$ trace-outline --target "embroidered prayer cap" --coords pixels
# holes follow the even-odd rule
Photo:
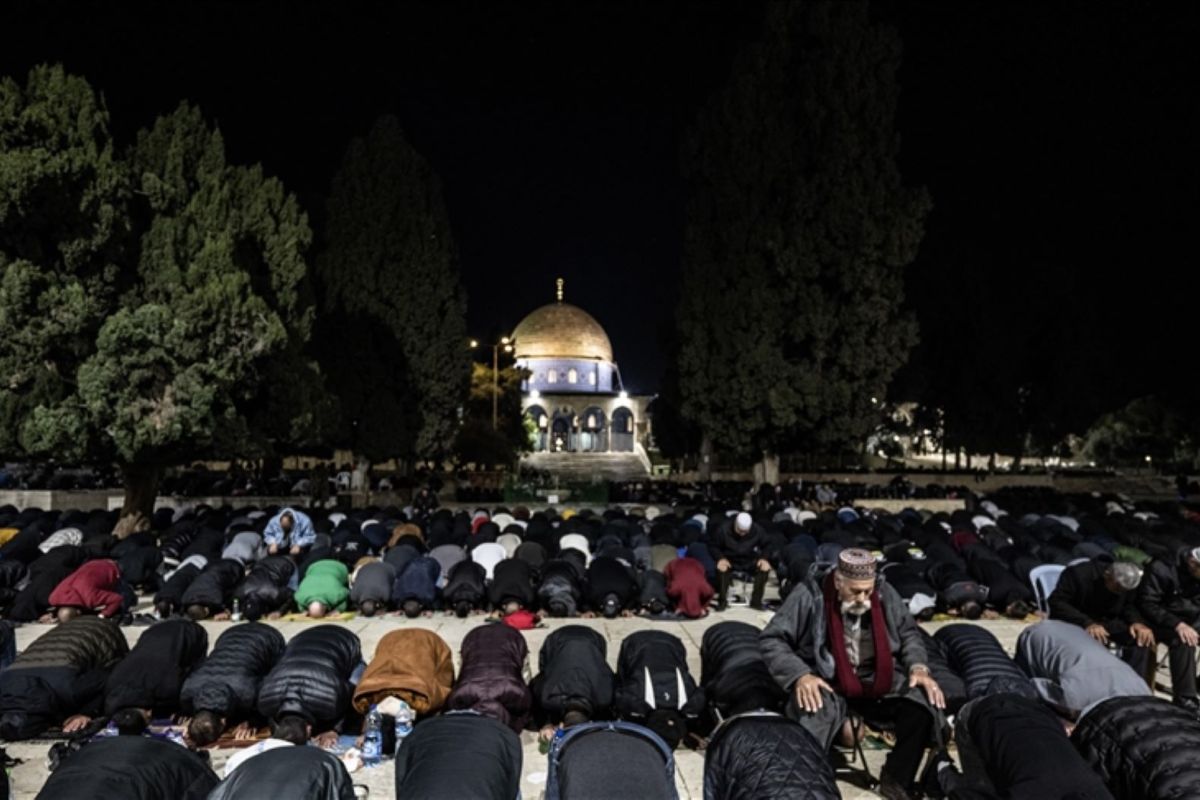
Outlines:
[[[863,580],[874,579],[876,574],[876,561],[869,551],[858,548],[846,548],[839,553],[837,569],[839,574],[850,580]]]

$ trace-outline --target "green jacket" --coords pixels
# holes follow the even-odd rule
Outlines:
[[[309,567],[295,593],[295,602],[302,612],[310,604],[315,601],[321,602],[326,608],[335,611],[346,611],[349,594],[349,572],[346,565],[337,560],[327,559],[316,562]]]

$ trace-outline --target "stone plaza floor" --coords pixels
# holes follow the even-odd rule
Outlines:
[[[722,614],[713,614],[703,620],[684,622],[647,621],[641,618],[548,620],[544,627],[524,632],[530,649],[531,668],[536,668],[536,657],[544,639],[555,627],[567,624],[585,624],[603,633],[609,642],[608,657],[614,669],[622,638],[633,632],[651,627],[676,634],[684,643],[688,651],[689,666],[698,680],[700,676],[700,645],[705,629],[721,621],[731,619],[748,622],[762,628],[770,614],[757,612],[744,607],[734,607]],[[398,616],[354,619],[340,623],[356,633],[361,639],[364,657],[369,659],[378,641],[387,633],[400,627],[415,626],[436,631],[454,651],[457,674],[461,641],[472,628],[482,623],[483,616],[464,619],[440,614],[434,617],[411,620]],[[7,746],[9,755],[25,761],[11,770],[15,798],[33,798],[47,778],[46,756],[49,745],[13,743]],[[539,752],[535,733],[525,731],[522,735],[524,756],[521,792],[525,800],[536,800],[543,796],[547,758]],[[682,749],[676,752],[676,782],[682,800],[699,800],[703,795],[703,753]],[[370,798],[391,798],[394,794],[392,763],[385,761],[382,765],[354,773],[353,782],[371,787]],[[996,620],[982,623],[992,630],[1011,654],[1019,633],[1026,623]],[[839,786],[845,798],[875,798],[876,794],[857,785],[860,774],[839,773]],[[50,625],[30,624],[17,629],[17,649],[22,650],[43,633],[51,629]],[[277,621],[269,623],[280,629],[287,638],[316,623]],[[887,750],[867,750],[866,755],[873,773],[877,775]],[[206,622],[211,644],[231,622]],[[213,766],[220,772],[225,760],[236,750],[213,750]],[[131,626],[123,629],[132,645],[146,627]],[[925,626],[931,631],[939,627],[937,622]]]

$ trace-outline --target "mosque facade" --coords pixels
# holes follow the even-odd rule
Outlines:
[[[603,327],[585,310],[563,301],[563,280],[557,280],[556,301],[532,311],[513,329],[512,340],[516,365],[529,373],[522,385],[522,409],[536,430],[534,452],[605,453],[644,453],[651,432],[647,407],[654,396],[630,394],[624,387],[609,339]]]

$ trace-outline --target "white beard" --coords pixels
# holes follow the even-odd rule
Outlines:
[[[850,601],[843,601],[841,604],[841,610],[844,615],[861,616],[870,611],[871,607],[871,601],[867,600],[861,603]]]

